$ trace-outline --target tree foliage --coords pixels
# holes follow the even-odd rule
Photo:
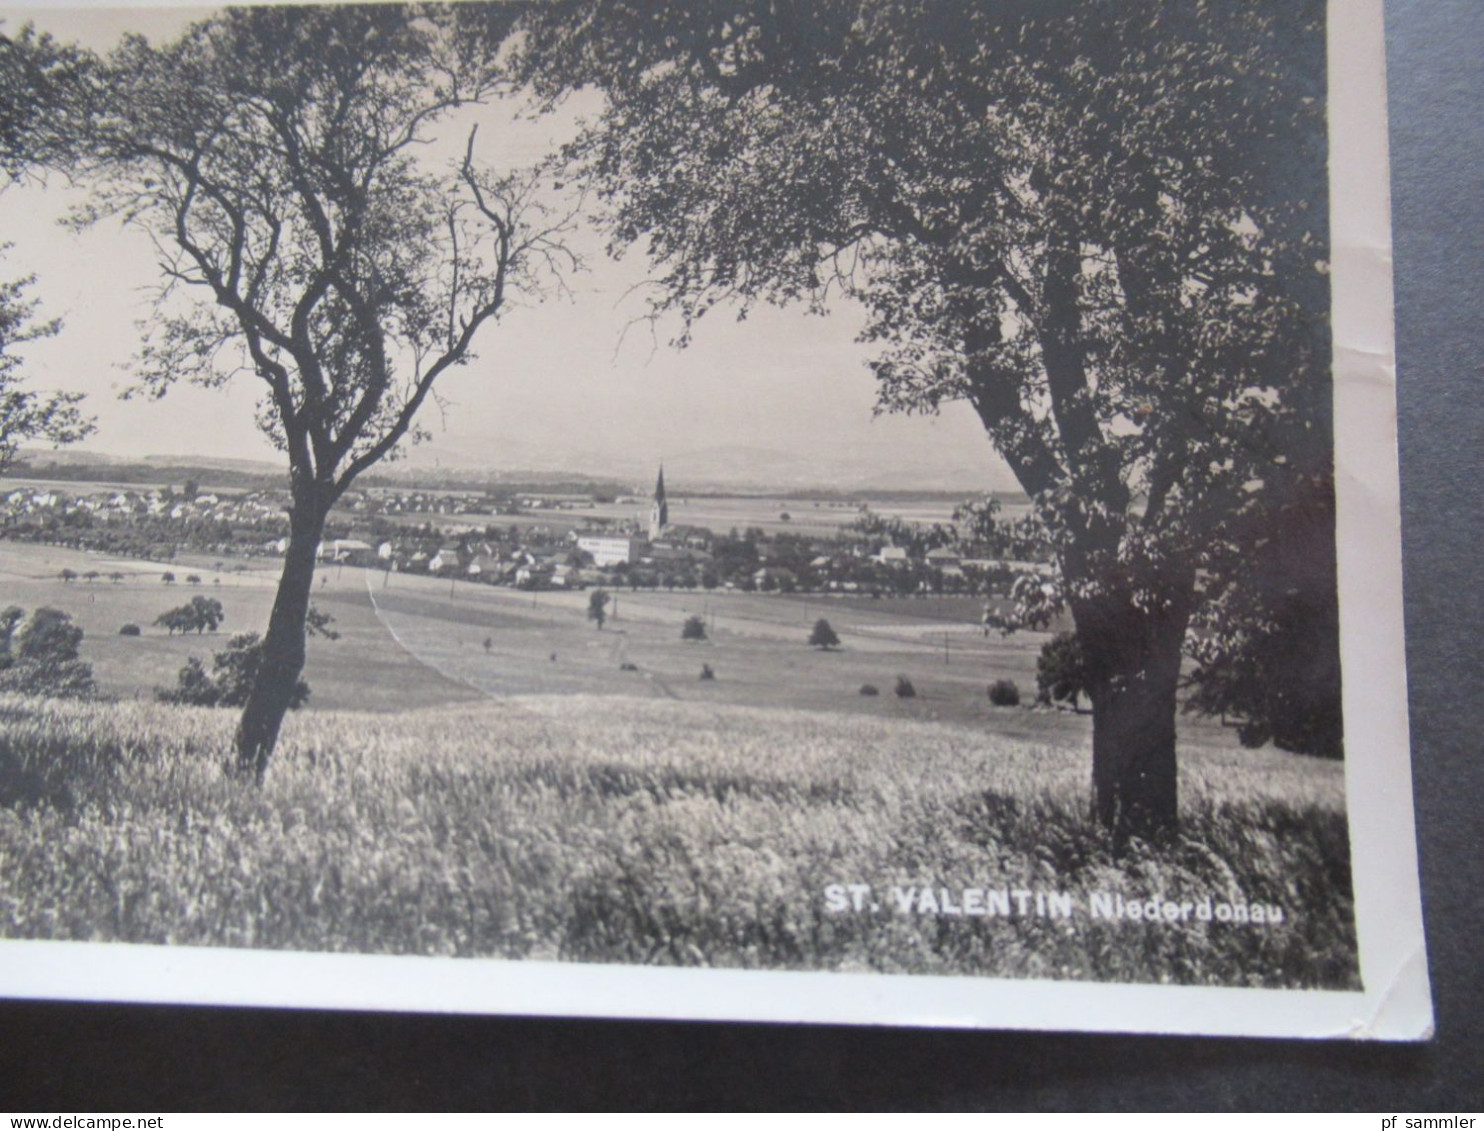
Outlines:
[[[1034,504],[1059,568],[1050,605],[1070,608],[1088,664],[1096,813],[1122,837],[1155,834],[1175,821],[1175,697],[1186,627],[1240,557],[1252,516],[1331,476],[1324,21],[1320,0],[1166,4],[1009,0],[973,5],[894,0],[647,2],[573,0],[537,8],[526,44],[527,71],[549,99],[588,83],[605,89],[609,107],[570,153],[600,188],[615,254],[640,244],[658,272],[653,313],[680,318],[679,344],[713,307],[798,302],[818,310],[844,295],[864,307],[882,409],[931,413],[948,401],[967,401]]]
[[[1036,675],[1039,700],[1046,703],[1068,703],[1074,710],[1078,709],[1079,697],[1088,693],[1091,681],[1085,656],[1075,632],[1060,632],[1045,643],[1038,654]]]
[[[812,627],[808,642],[811,647],[827,650],[840,646],[841,640],[825,618],[819,618]]]
[[[220,600],[195,595],[187,604],[166,611],[156,618],[155,625],[167,628],[167,633],[171,635],[177,632],[185,633],[195,631],[200,634],[206,631],[216,632],[226,617]]]
[[[13,36],[0,28],[0,183],[21,181],[48,169],[69,165],[75,159],[80,132],[78,126],[95,60],[87,52],[68,46],[26,23]]]
[[[1323,543],[1334,526],[1334,497],[1322,488],[1293,496],[1261,514],[1262,526],[1252,531],[1249,553],[1230,571],[1227,582],[1198,616],[1191,634],[1189,650],[1196,664],[1185,709],[1235,721],[1243,745],[1257,746],[1269,741],[1286,750],[1331,758],[1343,757],[1343,718],[1338,641],[1338,605],[1333,576],[1334,561]]]
[[[699,642],[707,639],[707,632],[704,619],[698,615],[692,615],[686,619],[682,627],[681,638],[686,641]]]
[[[232,636],[226,648],[213,654],[210,673],[199,658],[191,656],[180,670],[175,688],[156,688],[156,699],[161,702],[190,706],[241,708],[247,701],[262,662],[262,640],[257,633],[245,633]],[[296,682],[288,709],[298,709],[306,703],[311,695],[309,685],[301,679]]]
[[[78,657],[84,633],[65,612],[49,607],[39,608],[27,619],[23,609],[11,605],[0,613],[0,691],[39,696],[73,698],[90,696],[96,691],[91,666]]]
[[[327,513],[357,476],[417,436],[416,421],[443,373],[470,360],[478,332],[519,296],[537,297],[575,263],[561,242],[566,217],[550,214],[534,198],[539,173],[494,174],[479,166],[477,133],[460,125],[462,158],[441,169],[423,156],[440,140],[447,146],[457,115],[502,94],[499,54],[516,12],[514,5],[377,5],[237,8],[194,24],[177,41],[157,47],[135,36],[105,61],[80,173],[94,188],[82,222],[113,215],[148,232],[156,243],[162,271],[156,311],[138,362],[139,391],[157,397],[181,380],[215,388],[241,374],[259,385],[258,424],[288,459],[291,486],[290,541],[255,686],[244,707],[236,741],[241,770],[261,778],[305,660],[305,622],[317,551]]]

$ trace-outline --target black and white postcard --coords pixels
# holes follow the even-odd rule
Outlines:
[[[1403,652],[1381,0],[473,0],[461,4],[0,9],[0,994],[20,998],[1418,1040],[1432,1027],[1413,832]]]

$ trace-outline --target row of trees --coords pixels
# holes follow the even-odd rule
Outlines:
[[[606,109],[559,158],[563,177],[582,183],[615,252],[643,245],[655,270],[654,315],[680,318],[679,344],[715,306],[853,301],[866,311],[882,408],[917,413],[966,400],[1036,506],[1086,661],[1096,814],[1121,838],[1158,833],[1176,820],[1175,706],[1186,630],[1215,617],[1208,668],[1249,661],[1270,682],[1268,639],[1294,650],[1317,699],[1337,702],[1326,224],[1324,6],[1321,0],[1218,4],[883,0],[558,0],[547,4],[248,9],[209,18],[164,47],[129,38],[105,60],[60,54],[33,35],[6,42],[23,92],[2,135],[12,162],[62,165],[91,188],[90,217],[116,216],[150,231],[163,258],[160,309],[141,357],[141,385],[157,395],[181,379],[216,386],[239,369],[263,391],[259,420],[286,456],[292,487],[289,554],[236,741],[243,772],[261,778],[300,674],[314,556],[329,509],[357,477],[406,440],[441,374],[471,358],[475,338],[517,294],[536,295],[572,265],[561,220],[542,211],[531,180],[482,173],[471,129],[460,165],[441,175],[417,159],[419,148],[467,107],[528,88],[552,107],[578,88],[601,89]],[[1300,497],[1321,535],[1296,541],[1287,512]]]

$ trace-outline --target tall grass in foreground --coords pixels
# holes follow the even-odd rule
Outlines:
[[[1195,750],[1184,755],[1182,834],[1170,844],[1117,857],[1087,815],[1086,753],[1003,739],[956,726],[671,702],[573,698],[514,700],[400,715],[308,714],[292,718],[261,790],[227,777],[233,714],[144,704],[56,703],[0,697],[0,934],[10,937],[802,969],[835,969],[1268,986],[1352,987],[1357,973],[1341,767],[1270,752]],[[1073,918],[966,918],[898,911],[885,896],[892,885],[1068,891],[1081,908]],[[1089,892],[1280,904],[1282,924],[1108,921],[1087,916]],[[823,895],[828,883],[870,883],[882,910],[830,912]]]

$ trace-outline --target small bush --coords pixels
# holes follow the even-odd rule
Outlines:
[[[715,679],[715,673],[709,664],[703,664],[698,678],[703,681],[710,681]]]
[[[858,694],[865,697],[874,697],[880,695],[879,690],[874,684],[866,683],[860,687]]]
[[[909,698],[916,697],[916,690],[911,680],[904,675],[899,675],[896,680],[894,691],[897,697],[902,698]]]
[[[138,624],[130,623],[126,623],[119,629],[119,635],[124,636],[141,636],[141,629]]]
[[[1002,679],[991,684],[988,689],[988,698],[993,705],[999,707],[1009,707],[1018,706],[1020,702],[1020,694],[1017,686],[1014,681]]]
[[[637,665],[631,662],[626,661],[620,664],[620,671],[637,671],[638,669]]]
[[[682,628],[681,639],[694,642],[707,640],[707,634],[704,619],[698,615],[693,615],[686,620]]]

